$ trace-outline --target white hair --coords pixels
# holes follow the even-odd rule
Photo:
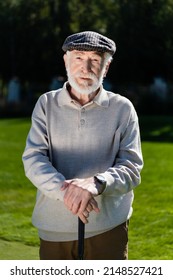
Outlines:
[[[104,63],[106,64],[112,62],[113,58],[111,54],[107,52],[105,52],[104,55]]]

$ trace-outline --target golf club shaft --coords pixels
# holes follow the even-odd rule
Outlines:
[[[85,224],[80,220],[82,219],[78,218],[78,257],[81,261],[84,257],[84,242],[85,228]]]

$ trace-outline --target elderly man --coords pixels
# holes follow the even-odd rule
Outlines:
[[[128,222],[132,214],[133,190],[140,182],[140,172],[143,166],[138,119],[137,115],[131,102],[123,96],[104,90],[102,84],[107,72],[116,49],[114,41],[96,32],[87,31],[71,35],[63,43],[64,59],[68,80],[60,89],[43,94],[37,102],[32,115],[32,125],[28,136],[23,158],[26,175],[37,188],[37,197],[32,219],[33,225],[38,228],[38,232],[40,239],[40,259],[77,259],[78,217],[85,223],[85,247],[84,258],[91,260],[119,260],[128,258]]]

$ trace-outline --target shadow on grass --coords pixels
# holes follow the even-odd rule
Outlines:
[[[141,133],[141,137],[142,141],[159,142],[173,142],[173,116],[165,116],[159,115],[161,116],[139,116],[140,129]]]

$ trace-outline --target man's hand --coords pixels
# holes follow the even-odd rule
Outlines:
[[[88,222],[89,213],[94,210],[97,214],[100,210],[98,207],[96,200],[93,197],[93,193],[89,190],[93,190],[93,192],[95,192],[94,187],[94,181],[91,177],[87,179],[79,179],[69,180],[65,181],[62,190],[66,190],[64,197],[64,202],[66,206],[74,215],[78,215],[83,222],[86,223]]]
[[[83,222],[83,223],[87,224],[85,223],[88,223],[88,220],[90,212],[94,210],[96,213],[99,213],[100,209],[98,208],[97,203],[95,200],[96,199],[91,199],[88,204],[86,209],[80,214],[78,214],[78,215]]]

